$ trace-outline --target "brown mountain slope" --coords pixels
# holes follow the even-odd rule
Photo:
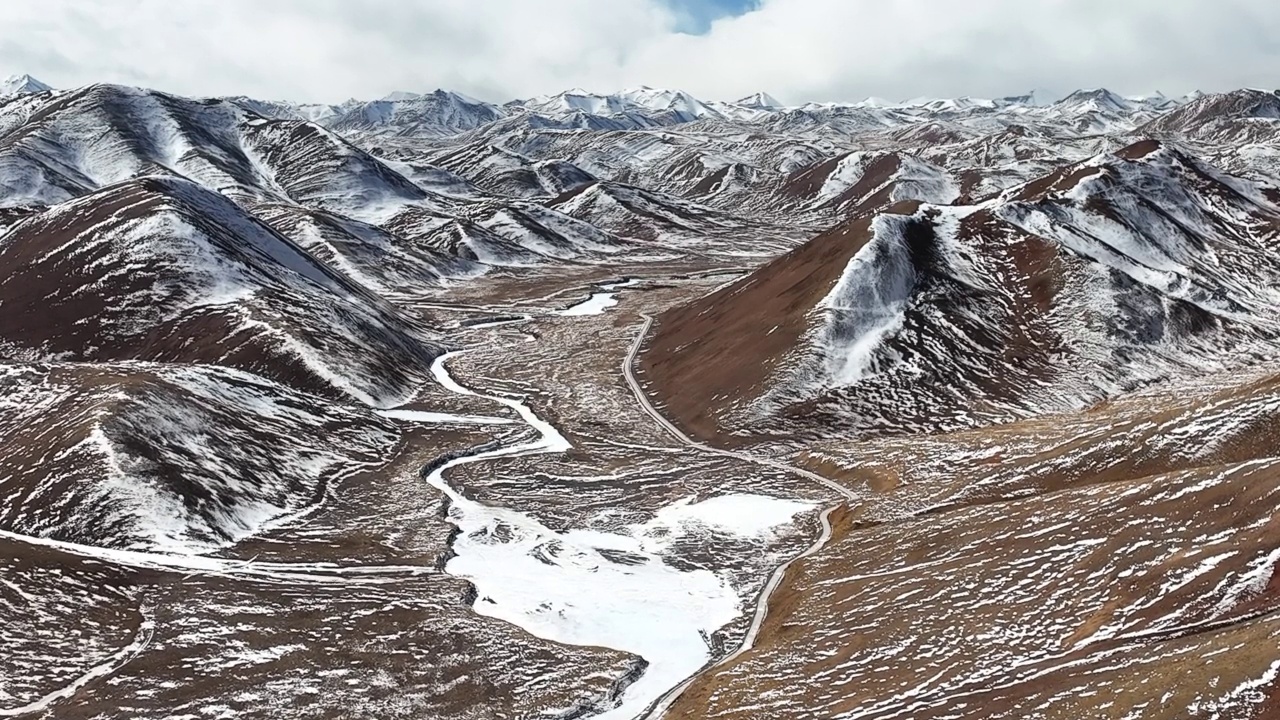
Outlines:
[[[736,661],[714,670],[690,688],[669,716],[681,718],[820,718],[838,714],[866,718],[1105,718],[1268,717],[1262,703],[1280,665],[1280,511],[1280,467],[1273,455],[1280,416],[1280,383],[1275,376],[1223,376],[1134,395],[1089,411],[922,439],[826,443],[809,456],[815,467],[844,475],[854,487],[865,481],[869,499],[838,525],[834,542],[792,570],[772,604],[757,646]]]
[[[400,438],[393,424],[356,405],[344,405],[305,395],[246,373],[206,366],[121,363],[31,365],[0,363],[0,493],[7,500],[0,512],[0,531],[96,546],[186,551],[216,547],[260,530],[261,523],[313,503],[330,481],[385,462]]]
[[[838,280],[840,269],[871,240],[871,216],[855,218],[823,234],[746,277],[692,303],[669,310],[657,318],[657,331],[650,337],[638,366],[643,381],[654,390],[659,406],[700,437],[715,437],[723,423],[721,416],[728,401],[749,402],[766,390],[766,381],[805,332],[806,316]],[[893,209],[903,213],[914,213],[919,203],[901,203]]]
[[[640,363],[656,399],[682,424],[705,437],[767,435],[810,437],[834,433],[878,434],[960,429],[1078,408],[1152,382],[1255,360],[1274,353],[1278,329],[1270,312],[1280,276],[1280,259],[1272,247],[1280,225],[1280,209],[1257,186],[1227,176],[1173,149],[1147,143],[1048,175],[982,206],[928,207],[853,221],[854,233],[831,232],[719,292],[663,315]]]
[[[195,362],[218,364],[258,373],[308,391],[348,395],[373,405],[394,404],[410,396],[426,379],[429,363],[440,351],[426,333],[383,300],[322,263],[224,197],[186,181],[172,178],[148,178],[116,185],[28,217],[0,237],[0,345],[16,356],[44,360]]]

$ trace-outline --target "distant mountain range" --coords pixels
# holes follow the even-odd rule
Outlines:
[[[1132,707],[1171,708],[1163,717],[1252,717],[1257,677],[1275,679],[1280,399],[1280,93],[1266,90],[1131,98],[1106,90],[785,106],[766,92],[723,103],[647,86],[605,95],[576,90],[496,105],[444,90],[325,105],[237,97],[197,98],[110,83],[58,90],[23,75],[0,85],[0,538],[0,679],[0,715],[185,716],[591,717],[623,707],[674,708],[669,717],[1133,717]],[[629,612],[651,605],[649,577],[667,588],[638,645]],[[488,588],[457,568],[459,558],[492,574]],[[691,662],[661,669],[669,638]],[[755,516],[775,502],[792,508],[778,524]]]
[[[845,103],[807,103],[788,107],[766,92],[758,92],[733,102],[703,101],[686,92],[642,86],[604,95],[575,88],[558,94],[494,104],[442,89],[427,93],[398,91],[372,101],[352,99],[336,105],[262,100],[242,96],[225,98],[268,117],[311,120],[339,130],[445,135],[473,129],[512,116],[529,115],[590,128],[609,119],[624,127],[634,128],[688,123],[707,118],[719,120],[756,121],[768,115],[800,111],[829,111],[835,109],[898,110],[908,114],[967,111],[976,109],[1045,108],[1055,107],[1064,112],[1118,114],[1166,110],[1204,95],[1198,91],[1181,98],[1169,98],[1158,92],[1149,95],[1124,97],[1105,89],[1080,90],[1061,98],[1041,89],[995,99],[970,98],[916,98],[899,102],[877,98]],[[53,88],[28,75],[9,76],[0,86],[0,95],[45,92]]]

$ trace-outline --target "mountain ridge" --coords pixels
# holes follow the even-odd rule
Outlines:
[[[1270,90],[1178,98],[1107,91],[785,105],[762,92],[729,103],[641,85],[611,94],[578,90],[497,104],[438,89],[328,105],[185,96],[106,83],[0,96],[0,546],[0,713],[95,717],[568,717],[815,720],[830,717],[1044,720],[1057,716],[1269,718],[1280,660],[1280,456],[1280,108]]]

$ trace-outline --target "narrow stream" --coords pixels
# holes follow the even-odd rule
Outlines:
[[[455,393],[486,398],[510,408],[539,433],[529,442],[455,458],[435,469],[426,479],[450,499],[449,520],[461,529],[445,571],[476,584],[476,612],[516,624],[538,637],[570,645],[610,647],[637,655],[649,662],[644,674],[624,691],[620,705],[592,717],[604,720],[628,720],[640,716],[658,698],[706,665],[711,653],[704,639],[743,613],[739,597],[725,579],[707,570],[681,572],[664,563],[660,555],[686,529],[710,527],[743,535],[761,535],[814,507],[810,504],[754,495],[720,496],[700,503],[680,502],[662,510],[648,523],[621,528],[617,534],[586,530],[554,531],[519,510],[478,504],[445,482],[448,469],[497,458],[563,452],[572,446],[560,432],[516,399],[473,392],[456,382],[446,368],[452,353],[437,358],[431,369],[440,385]],[[627,562],[607,560],[600,549],[625,552]]]

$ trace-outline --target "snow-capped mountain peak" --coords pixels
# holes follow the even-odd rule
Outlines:
[[[0,95],[6,95],[47,92],[54,88],[27,74],[9,76],[0,82]]]
[[[782,103],[771,95],[765,92],[757,92],[738,100],[734,104],[739,106],[758,109],[778,109],[783,107]]]
[[[993,100],[978,98],[972,98],[968,96],[951,99],[928,99],[912,100],[902,104],[907,106],[924,108],[933,112],[951,112],[971,110],[977,108],[994,108],[996,104]]]
[[[1080,112],[1094,111],[1112,113],[1121,113],[1130,111],[1130,104],[1124,98],[1105,88],[1077,90],[1054,105],[1062,110]]]
[[[853,104],[856,107],[860,107],[876,109],[880,109],[897,107],[901,104],[881,97],[871,96]]]
[[[582,112],[594,115],[605,115],[619,112],[620,108],[607,96],[591,93],[581,88],[575,88],[553,95],[544,95],[513,103],[513,104],[535,112],[551,113]]]
[[[1138,95],[1126,96],[1125,101],[1132,107],[1154,111],[1160,111],[1169,109],[1176,106],[1178,102],[1170,98],[1158,90],[1153,92]]]
[[[696,118],[718,114],[701,101],[684,91],[651,88],[646,86],[621,91],[617,96],[625,101],[641,108],[652,111],[673,111],[683,116]]]
[[[333,118],[325,124],[341,131],[377,131],[389,128],[411,131],[430,136],[463,132],[506,117],[507,113],[503,108],[451,91],[438,89],[430,93],[420,94],[401,92],[393,93],[382,99],[366,103],[344,104]]]
[[[652,88],[647,86],[641,86],[606,95],[593,93],[577,88],[551,96],[541,96],[512,104],[534,112],[553,115],[569,113],[581,113],[600,116],[624,115],[629,113],[648,114],[655,113],[670,114],[676,122],[686,122],[708,116],[719,117],[719,113],[710,106],[684,91]]]
[[[420,98],[422,94],[406,91],[394,91],[379,99],[386,101],[393,102],[398,102],[412,100]]]
[[[425,95],[415,95],[412,99],[420,99],[426,97],[435,97],[441,99],[449,98],[453,101],[468,105],[479,106],[493,106],[491,104],[460,92],[438,88],[434,91]]]

